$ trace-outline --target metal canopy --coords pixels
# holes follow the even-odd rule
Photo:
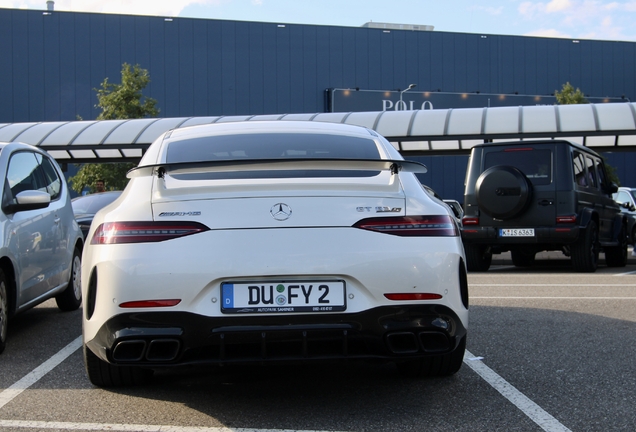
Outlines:
[[[388,139],[404,154],[451,153],[465,153],[477,143],[515,139],[556,138],[566,139],[599,150],[636,150],[636,107],[634,103],[609,103],[605,104],[560,105],[402,111],[230,116],[87,121],[0,124],[0,142],[19,141],[37,146],[47,151],[59,162],[81,163],[94,162],[137,162],[151,143],[163,133],[171,129],[201,124],[244,121],[275,120],[296,121],[301,120],[342,123],[364,126],[376,131]]]

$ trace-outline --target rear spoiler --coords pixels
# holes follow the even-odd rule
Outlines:
[[[393,175],[402,171],[416,173],[427,173],[426,166],[418,162],[402,160],[370,159],[318,159],[282,158],[280,159],[251,159],[225,160],[198,162],[170,163],[151,165],[134,168],[127,172],[127,177],[131,178],[156,175],[161,179],[167,174],[173,175],[178,174],[210,172],[262,171],[318,170],[344,170],[367,171],[390,171]]]

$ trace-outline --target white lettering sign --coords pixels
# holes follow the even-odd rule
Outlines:
[[[408,106],[406,101],[399,101],[394,104],[391,100],[386,100],[382,100],[383,107],[383,111],[391,110],[392,109],[396,111],[414,110],[414,101],[408,101]],[[431,110],[434,109],[431,101],[424,101],[419,109],[423,110],[427,109]]]

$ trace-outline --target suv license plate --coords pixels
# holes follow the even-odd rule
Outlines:
[[[226,282],[221,285],[222,297],[221,312],[227,314],[258,313],[329,312],[342,311],[346,310],[345,289],[345,282],[341,280],[330,281],[287,281],[265,282],[236,282],[232,283]]]
[[[500,236],[503,237],[534,237],[535,235],[535,231],[532,227],[528,229],[500,229]]]

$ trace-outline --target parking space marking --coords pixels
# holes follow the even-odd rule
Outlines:
[[[618,277],[630,275],[632,275],[636,274],[636,271],[632,271],[623,273],[615,274],[612,276]]]
[[[524,284],[491,284],[469,283],[469,287],[475,286],[484,287],[636,287],[636,284],[534,284],[530,283]]]
[[[466,349],[463,362],[479,375],[495,389],[518,408],[546,432],[565,432],[570,430],[562,424],[555,418],[519,391],[486,365],[467,350]]]
[[[82,336],[79,336],[73,341],[24,377],[0,393],[0,409],[28,388],[34,384],[63,361],[76,351],[82,346]]]
[[[636,300],[636,297],[577,297],[569,296],[565,297],[561,296],[470,296],[470,299],[511,299],[534,300],[536,299],[541,300],[549,299],[570,300]]]
[[[245,428],[211,427],[188,427],[160,425],[111,424],[89,423],[57,422],[31,421],[11,420],[0,420],[0,427],[9,427],[31,429],[72,430],[101,431],[140,432],[322,432],[320,431],[307,431],[284,429],[265,429]]]

